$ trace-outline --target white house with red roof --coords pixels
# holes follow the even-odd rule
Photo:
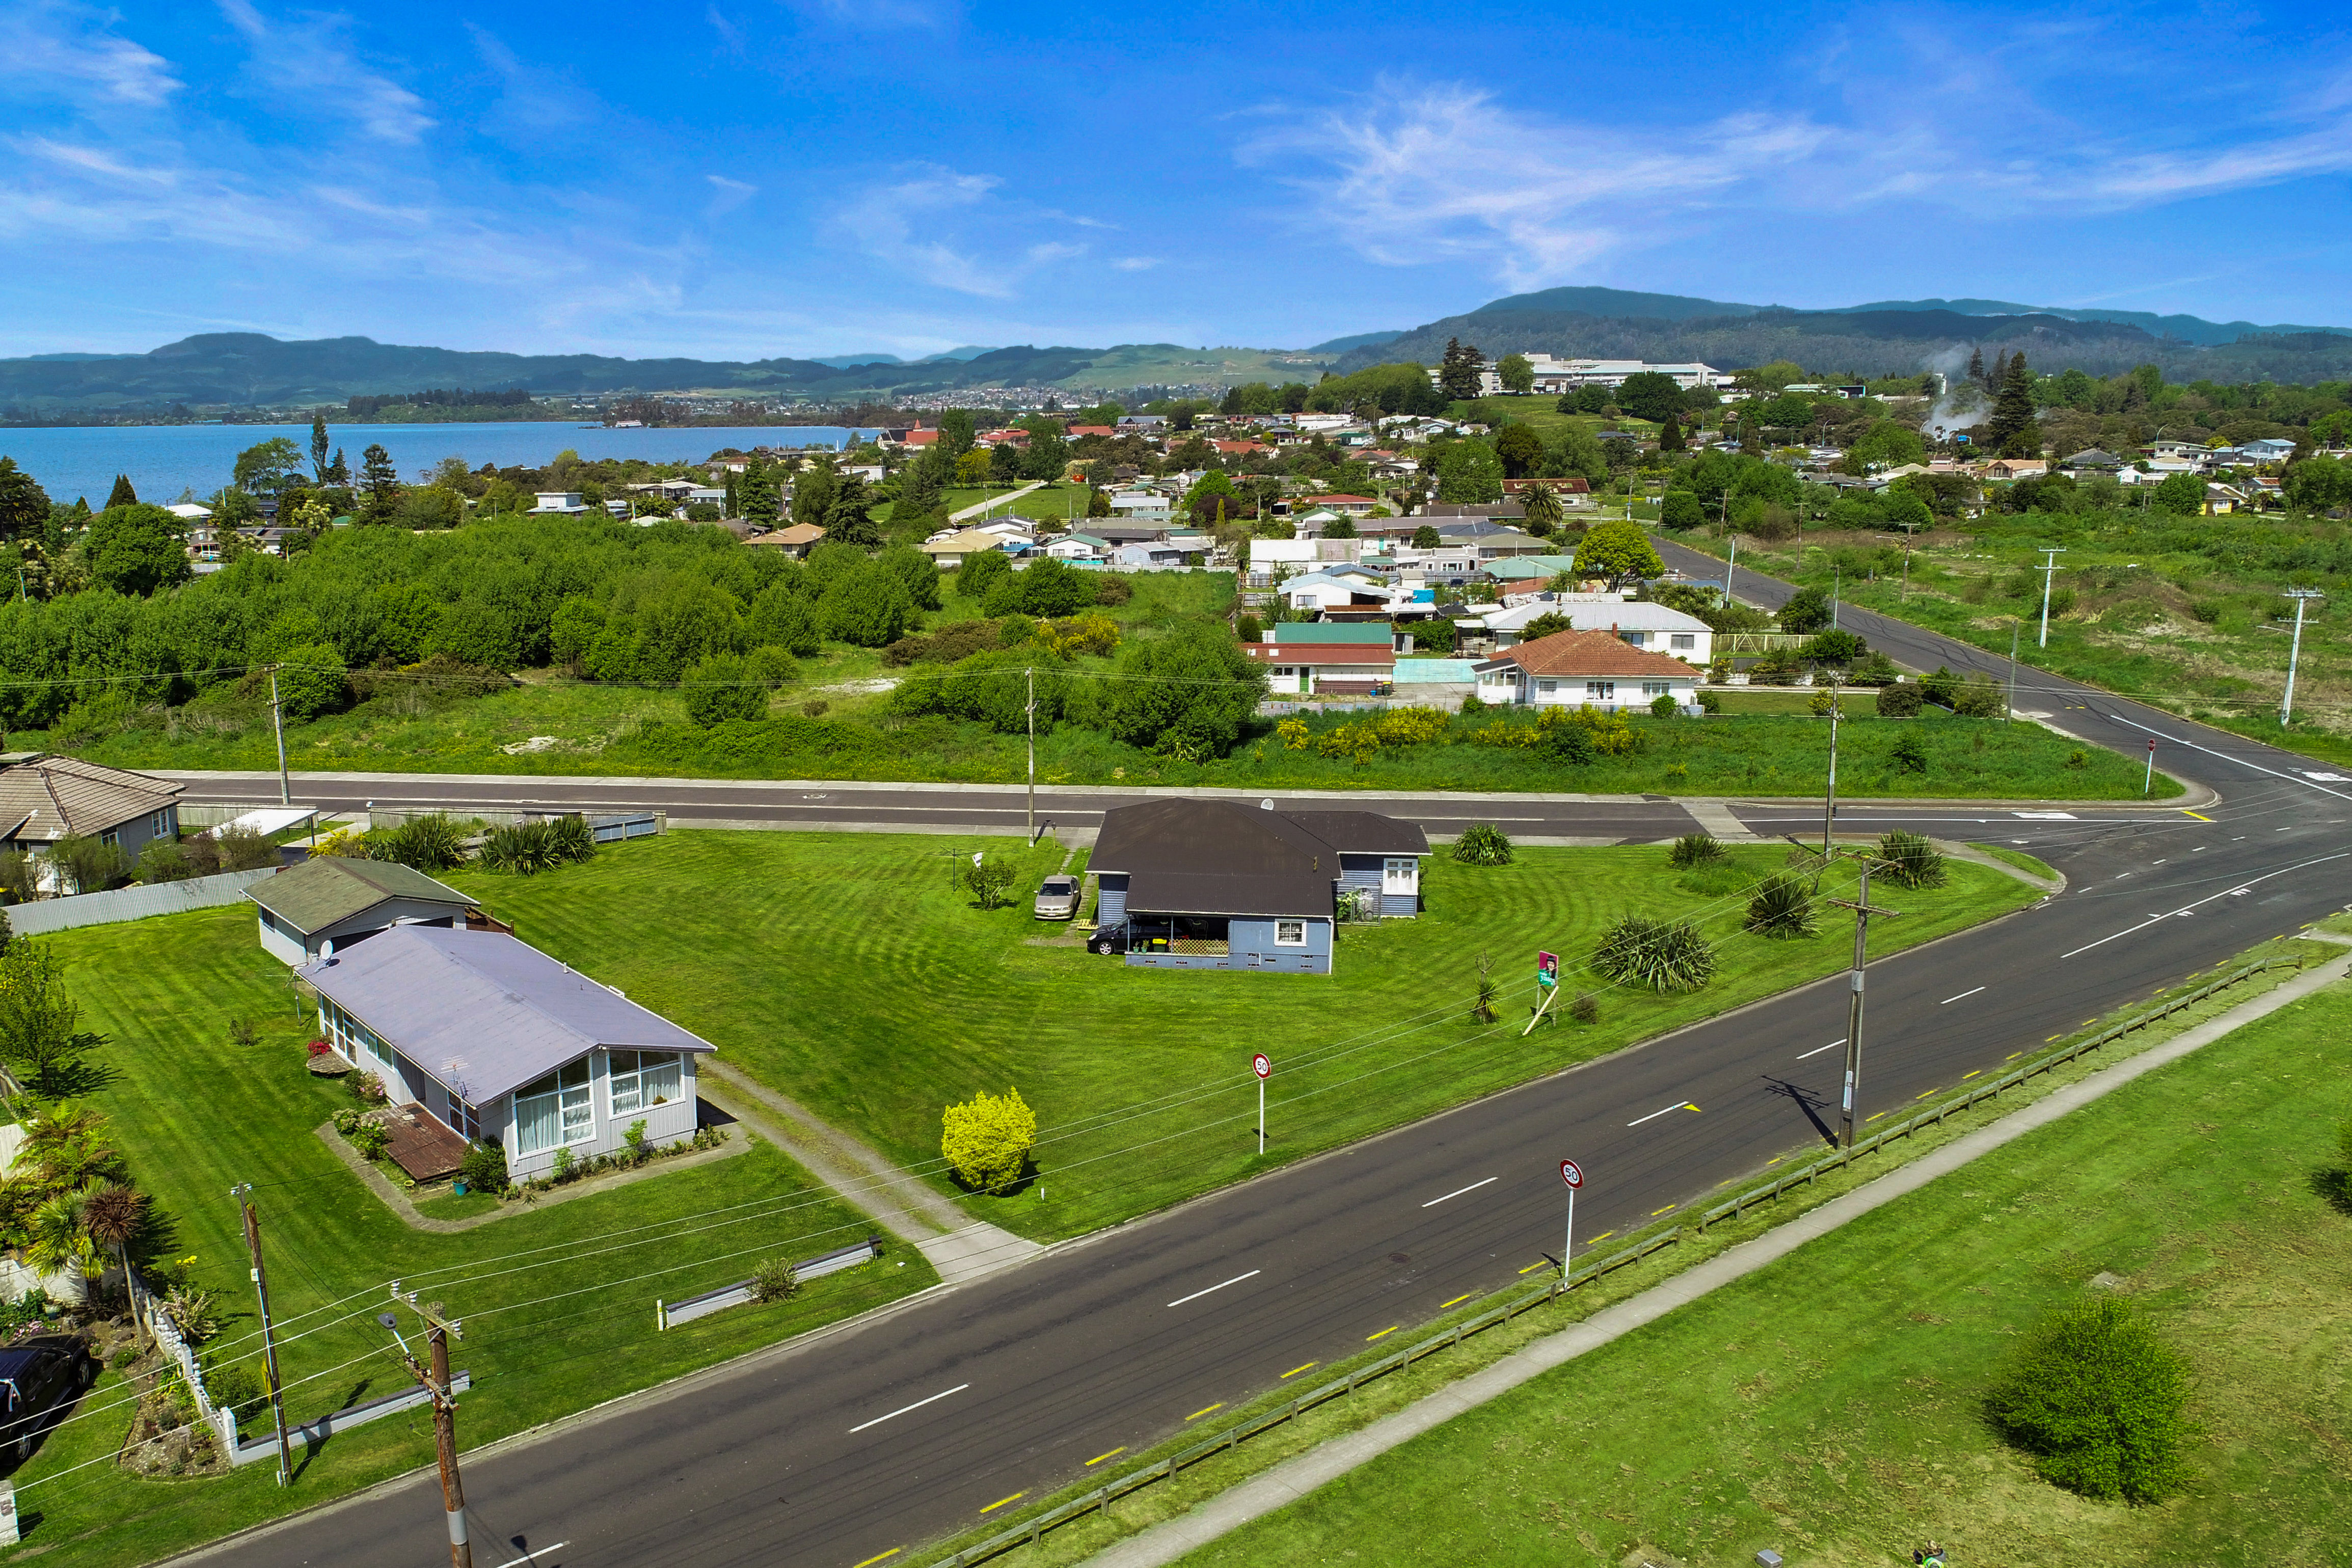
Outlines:
[[[1557,633],[1505,649],[1475,665],[1476,694],[1484,702],[1538,706],[1590,706],[1605,710],[1650,707],[1660,697],[1670,697],[1684,712],[1696,712],[1700,672],[1678,658],[1638,649],[1605,631],[1570,631]]]
[[[1392,681],[1397,659],[1392,644],[1385,637],[1377,641],[1360,643],[1248,643],[1240,645],[1244,655],[1268,668],[1270,692],[1276,695],[1365,695]]]

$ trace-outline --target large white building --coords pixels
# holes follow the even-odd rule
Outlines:
[[[1715,388],[1727,380],[1727,374],[1701,363],[1655,363],[1628,360],[1558,359],[1547,354],[1526,354],[1535,373],[1534,393],[1555,395],[1587,385],[1614,388],[1637,373],[1659,373],[1672,376],[1682,389]],[[1481,370],[1481,389],[1483,395],[1499,395],[1504,389],[1494,362],[1490,361]],[[1433,384],[1437,384],[1438,371],[1431,371]]]

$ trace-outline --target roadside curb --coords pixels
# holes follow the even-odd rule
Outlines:
[[[1086,1560],[1099,1568],[1158,1568],[1307,1494],[1408,1441],[1716,1290],[1775,1264],[1814,1238],[1830,1233],[2242,1028],[2352,974],[2350,952],[2142,1052],[2111,1064],[2038,1100],[1610,1308],[1543,1339],[1356,1432],[1338,1436],[1231,1489],[1183,1516],[1148,1529]]]

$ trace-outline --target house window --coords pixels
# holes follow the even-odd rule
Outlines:
[[[112,847],[120,847],[120,829],[103,831],[100,836],[100,840],[102,845]]]
[[[152,815],[149,826],[149,837],[159,837],[166,835],[169,815],[169,811],[160,811]]]
[[[1644,631],[1631,631],[1623,634],[1623,640],[1633,646],[1639,647],[1645,646],[1650,634]]]
[[[1539,694],[1552,694],[1556,691],[1558,683],[1554,680],[1547,679],[1539,679],[1537,683],[1537,689]]]
[[[584,1058],[517,1091],[515,1100],[519,1153],[526,1156],[561,1146],[585,1142],[593,1137],[593,1115],[590,1097],[588,1061]]]
[[[1588,680],[1585,684],[1585,697],[1588,701],[1614,701],[1614,680]]]
[[[1679,651],[1694,650],[1696,646],[1696,634],[1678,633],[1671,635],[1670,646],[1673,650]]]
[[[614,1118],[637,1114],[652,1107],[677,1100],[682,1091],[680,1057],[676,1053],[615,1051],[609,1052],[609,1102]]]
[[[1306,942],[1305,923],[1304,920],[1278,920],[1276,923],[1276,942],[1277,945],[1305,946]]]
[[[1646,680],[1643,684],[1643,694],[1645,699],[1654,699],[1658,697],[1671,695],[1671,684],[1662,680],[1657,681]]]
[[[1416,890],[1418,858],[1407,857],[1385,858],[1383,864],[1383,892],[1391,894],[1409,894]]]

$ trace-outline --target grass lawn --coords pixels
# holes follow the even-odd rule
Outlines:
[[[1000,839],[698,832],[639,842],[585,865],[526,879],[479,871],[451,874],[536,944],[718,1043],[728,1059],[916,1169],[936,1172],[942,1105],[1016,1086],[1040,1118],[1039,1181],[1009,1197],[967,1199],[972,1212],[1039,1239],[1075,1236],[1607,1051],[1844,966],[1851,944],[1834,920],[1811,941],[1767,942],[1738,932],[1747,882],[1781,863],[1778,848],[1743,848],[1726,868],[1682,876],[1667,869],[1664,848],[1526,849],[1506,868],[1429,861],[1423,918],[1341,928],[1336,973],[1328,979],[1129,968],[1032,921],[1026,895],[1062,858],[1049,840],[1033,854]],[[1605,994],[1597,1026],[1544,1028],[1520,1040],[1538,947],[1566,953],[1572,970],[1605,924],[1629,912],[1697,915],[1718,943],[1718,978],[1696,996]],[[1948,887],[1916,898],[1922,918],[1879,925],[1877,952],[1949,932],[2039,896],[2011,876],[1957,862]],[[1021,868],[1015,906],[982,914],[949,884],[952,868],[982,844],[1012,855]],[[1270,1153],[1255,1155],[1253,1050],[1274,1058]],[[1483,1028],[1468,1019],[1479,954],[1494,958],[1502,1024]]]
[[[1021,516],[1034,519],[1070,520],[1082,530],[1090,497],[1090,487],[1083,484],[1048,483],[1013,500],[1006,500],[1030,483],[1024,480],[1013,486],[950,487],[942,491],[941,502],[951,515],[984,502],[993,503],[988,517]],[[966,527],[986,520],[977,515],[966,521]]]
[[[2168,519],[2151,512],[1988,518],[1912,552],[1907,593],[1902,584],[1901,551],[1869,534],[1809,534],[1801,562],[1790,546],[1742,545],[1741,563],[1785,580],[1827,589],[1838,563],[1843,597],[2007,657],[2013,624],[2021,623],[2021,664],[2047,668],[2258,739],[2337,763],[2352,762],[2352,650],[2341,565],[2345,525],[2272,517]],[[2291,653],[2294,607],[2281,594],[2288,585],[2321,586],[2328,596],[2308,602],[2297,677],[2295,724],[2283,730],[2277,721]],[[2048,647],[2037,646],[2042,584],[2036,544],[2063,545]],[[1695,534],[1678,542],[1721,555],[1726,543]]]
[[[85,1021],[111,1042],[93,1058],[108,1079],[90,1095],[170,1226],[169,1256],[194,1258],[190,1273],[227,1309],[215,1353],[225,1363],[255,1356],[255,1310],[230,1185],[253,1183],[278,1319],[289,1419],[307,1420],[405,1383],[373,1319],[394,1277],[466,1321],[454,1363],[476,1374],[459,1429],[468,1447],[899,1297],[936,1279],[912,1249],[892,1247],[878,1264],[814,1282],[788,1305],[740,1309],[657,1335],[652,1304],[747,1276],[761,1257],[807,1257],[866,1235],[863,1217],[813,1192],[806,1173],[769,1146],[541,1209],[510,1206],[508,1217],[452,1237],[411,1230],[312,1133],[348,1097],[303,1070],[301,1045],[315,1031],[295,1016],[285,968],[258,949],[250,915],[238,907],[72,931],[53,938]],[[35,1550],[64,1548],[77,1566],[139,1563],[431,1461],[430,1422],[394,1418],[333,1437],[282,1491],[265,1463],[217,1480],[143,1482],[107,1463],[129,1424],[112,1375],[14,1477]],[[252,1048],[233,1045],[228,1026],[240,1016],[261,1025]]]
[[[1717,693],[1725,716],[1775,715],[1810,715],[1810,705],[1815,693],[1810,689],[1750,688],[1724,689]],[[1841,700],[1847,718],[1876,717],[1876,690],[1865,688],[1847,688],[1843,690]]]
[[[2340,1068],[2352,991],[2342,985],[2292,1006],[1811,1245],[1788,1259],[1466,1415],[1183,1560],[1196,1568],[1363,1561],[1388,1563],[1618,1563],[1639,1542],[1692,1563],[1744,1563],[1767,1546],[1802,1564],[1897,1563],[1931,1536],[1966,1564],[2315,1563],[2344,1562],[2352,1489],[2344,1431],[2352,1323],[2352,1212],[2332,1198],[2335,1123],[2352,1111]],[[1986,1427],[1980,1401],[2018,1334],[2109,1272],[2195,1366],[2190,1487],[2159,1508],[2093,1503],[2046,1485]]]

